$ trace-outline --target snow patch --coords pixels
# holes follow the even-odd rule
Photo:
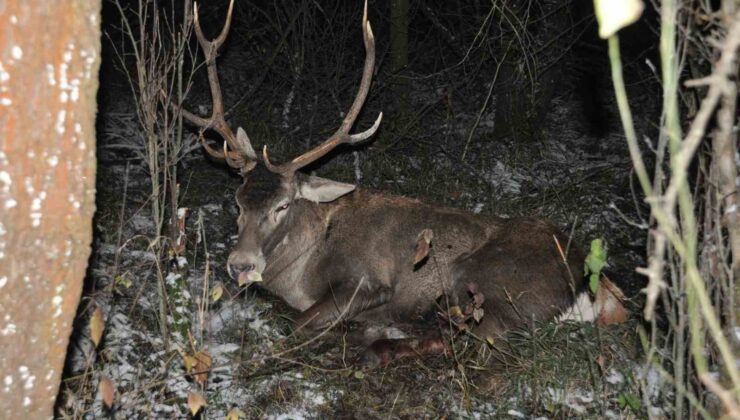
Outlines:
[[[206,324],[206,328],[209,332],[214,333],[227,329],[228,325],[241,324],[247,321],[250,328],[254,331],[276,336],[282,336],[272,329],[267,321],[262,317],[263,313],[269,306],[263,309],[259,308],[253,303],[249,304],[245,304],[234,301],[225,303],[225,305],[216,312],[210,314],[210,316]]]
[[[271,420],[303,420],[307,418],[308,413],[303,410],[296,409],[292,409],[291,411],[283,414],[275,415],[270,415],[265,418]]]
[[[526,418],[526,415],[518,410],[511,409],[507,411],[507,414],[510,416],[518,418]]]
[[[23,56],[23,51],[21,47],[17,45],[14,45],[11,50],[11,56],[16,60],[21,60]]]
[[[17,328],[16,324],[10,322],[1,330],[0,331],[0,335],[5,336],[13,335],[17,332]]]
[[[624,375],[621,373],[612,368],[610,368],[605,379],[608,383],[615,385],[620,384],[624,382]]]
[[[569,320],[583,322],[592,322],[596,320],[598,316],[598,309],[594,303],[592,302],[588,292],[582,292],[578,297],[575,303],[557,318],[557,322],[562,322]]]
[[[0,181],[4,184],[3,188],[3,192],[9,192],[10,187],[12,184],[12,180],[10,174],[6,171],[0,171]]]
[[[587,409],[587,405],[591,404],[594,401],[593,392],[578,389],[570,391],[548,387],[547,390],[547,394],[552,402],[556,404],[563,405],[571,409],[580,415],[586,414]]]

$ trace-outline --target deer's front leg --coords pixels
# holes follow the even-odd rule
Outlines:
[[[326,295],[306,310],[294,321],[296,330],[318,330],[328,327],[341,316],[345,320],[350,319],[364,311],[375,308],[389,302],[393,294],[391,288],[367,288],[360,286],[359,288],[350,290],[346,288],[330,290]]]

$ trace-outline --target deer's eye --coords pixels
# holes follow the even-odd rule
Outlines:
[[[289,207],[290,203],[284,203],[284,204],[278,207],[275,211],[276,213],[287,209]]]

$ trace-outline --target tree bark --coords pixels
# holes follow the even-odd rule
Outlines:
[[[409,106],[408,79],[403,78],[400,74],[408,65],[408,15],[409,5],[408,0],[391,0],[390,5],[390,61],[392,77],[392,85],[397,108],[400,113],[407,113]]]
[[[8,0],[0,3],[0,399],[0,418],[48,418],[52,416],[71,329],[90,252],[96,163],[95,154],[95,118],[100,56],[100,0]]]
[[[727,246],[731,253],[729,283],[733,290],[727,290],[724,296],[725,316],[725,331],[735,355],[740,354],[740,339],[739,335],[740,321],[740,219],[738,215],[738,190],[737,186],[738,168],[736,161],[738,150],[738,136],[735,128],[738,121],[737,111],[738,85],[737,79],[732,80],[728,79],[725,83],[723,94],[717,114],[717,127],[712,145],[713,147],[712,160],[719,178],[718,189],[723,221],[728,233]],[[722,3],[725,27],[729,29],[738,15],[736,1],[726,0]],[[722,371],[725,386],[731,385],[727,365]],[[737,54],[730,74],[738,74]]]

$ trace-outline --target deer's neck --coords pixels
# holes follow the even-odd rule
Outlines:
[[[307,278],[305,274],[308,268],[315,262],[332,213],[335,207],[334,203],[322,204],[313,203],[306,201],[295,203],[292,216],[293,220],[286,220],[285,231],[278,242],[272,246],[270,252],[266,255],[267,265],[263,274],[264,280],[263,287],[274,294],[283,298],[290,306],[300,310],[305,310],[319,298],[319,290],[314,283],[316,279]]]

